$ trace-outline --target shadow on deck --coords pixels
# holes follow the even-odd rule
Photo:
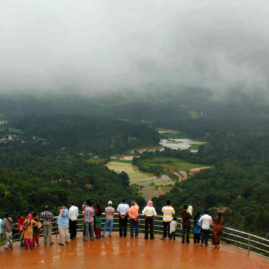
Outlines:
[[[56,236],[53,235],[54,245],[50,247],[43,246],[43,241],[41,237],[41,246],[32,250],[26,250],[20,247],[18,243],[14,244],[13,250],[7,251],[2,247],[0,249],[0,269],[27,268],[34,268],[39,269],[47,268],[82,269],[86,268],[101,269],[115,269],[137,268],[142,269],[159,269],[163,268],[170,269],[178,268],[187,269],[209,269],[213,268],[224,269],[269,269],[269,260],[252,252],[248,257],[247,251],[233,247],[221,245],[221,250],[216,250],[211,247],[205,248],[192,243],[182,245],[178,237],[176,241],[164,240],[166,241],[159,240],[159,235],[153,240],[144,241],[142,233],[138,239],[124,238],[120,238],[116,232],[111,238],[106,237],[92,242],[84,242],[80,233],[76,240],[72,240],[69,245],[62,247],[58,246]]]

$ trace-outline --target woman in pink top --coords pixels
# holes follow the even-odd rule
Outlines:
[[[138,236],[138,232],[139,216],[139,207],[134,200],[133,202],[132,200],[131,205],[131,206],[129,210],[130,224],[130,237],[133,238],[134,230],[135,228],[135,235],[136,239]]]

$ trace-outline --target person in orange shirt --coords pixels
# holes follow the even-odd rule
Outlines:
[[[129,210],[130,224],[130,237],[133,238],[134,232],[134,228],[135,230],[135,235],[136,239],[138,236],[138,232],[139,216],[139,207],[134,200],[133,202],[132,200],[131,205],[131,206]]]

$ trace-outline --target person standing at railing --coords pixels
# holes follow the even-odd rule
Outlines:
[[[50,246],[54,244],[52,241],[52,223],[54,219],[54,215],[48,210],[48,205],[46,205],[44,206],[44,210],[41,214],[41,219],[43,222],[43,229],[44,245],[46,245],[48,241],[48,243]]]
[[[151,200],[147,202],[147,206],[143,209],[142,214],[144,215],[145,219],[145,240],[148,240],[148,230],[150,230],[150,239],[153,240],[154,238],[154,217],[158,215],[157,214],[155,208],[153,207],[153,203]]]
[[[108,207],[105,208],[105,214],[106,218],[104,226],[103,231],[102,237],[104,237],[106,233],[107,226],[109,225],[109,237],[111,237],[112,233],[113,226],[114,222],[114,218],[115,210],[112,206],[112,201],[109,201],[108,203]]]
[[[59,245],[62,246],[64,246],[65,242],[67,244],[69,244],[69,238],[68,229],[69,223],[68,210],[66,204],[63,204],[60,210],[60,208],[59,207],[58,223],[58,227],[60,239]]]
[[[175,214],[175,211],[171,204],[170,200],[168,200],[167,199],[166,204],[167,205],[162,208],[163,218],[163,237],[161,238],[162,240],[166,239],[168,233],[168,236],[170,236],[170,223],[173,219],[173,215]]]
[[[83,227],[85,233],[84,234],[84,240],[87,241],[89,240],[89,235],[91,240],[94,240],[94,217],[95,211],[93,207],[93,203],[89,200],[86,200],[82,206],[84,218],[84,222]]]
[[[37,222],[33,220],[33,217],[31,213],[29,213],[26,219],[23,224],[23,229],[24,243],[25,249],[33,249],[33,227],[36,226],[37,226]]]
[[[96,238],[97,239],[101,238],[101,233],[102,229],[101,231],[102,223],[102,211],[100,205],[97,205],[95,209],[94,224],[94,230]]]
[[[2,220],[0,217],[0,238],[1,240],[3,238],[2,233],[3,235],[2,224]]]
[[[209,211],[205,211],[205,213],[200,219],[198,223],[202,227],[201,236],[201,242],[202,246],[204,244],[207,248],[208,244],[208,241],[209,237],[210,227],[212,224],[212,218],[209,214]]]
[[[33,245],[35,248],[35,244],[36,242],[36,246],[39,247],[39,234],[41,226],[41,223],[39,221],[39,217],[36,212],[34,212],[32,213],[33,219],[33,220],[37,222],[37,225],[33,227]]]
[[[6,242],[5,247],[6,251],[7,250],[12,248],[12,237],[13,223],[13,219],[6,214],[5,213],[5,217],[2,222],[2,226],[4,238]]]
[[[190,223],[191,218],[191,214],[188,212],[187,211],[188,206],[186,205],[184,205],[181,213],[182,221],[182,243],[184,244],[186,239],[187,244],[188,243],[190,243],[189,237],[191,222]]]
[[[198,243],[199,245],[200,241],[201,231],[201,226],[198,224],[201,217],[202,216],[200,212],[199,212],[195,215],[194,220],[194,244]]]
[[[139,206],[135,203],[137,202],[133,201],[131,202],[131,206],[129,210],[129,211],[130,225],[130,237],[133,238],[134,232],[135,229],[135,237],[138,238],[138,234],[139,216]]]
[[[23,216],[22,211],[19,211],[19,216],[17,218],[17,225],[20,235],[20,246],[23,247],[24,245],[24,240],[23,236],[22,225],[24,222],[26,218]]]
[[[77,230],[77,219],[79,214],[79,210],[77,206],[75,206],[74,202],[71,202],[71,207],[69,209],[69,222],[70,238],[71,240],[76,238]]]
[[[170,223],[170,228],[169,226],[170,230],[170,240],[175,240],[176,235],[177,223],[178,225],[177,221],[177,217],[174,217],[172,221]]]
[[[125,238],[127,235],[127,228],[128,218],[129,206],[126,202],[126,199],[124,199],[123,198],[122,203],[119,204],[117,208],[117,211],[119,215],[119,233],[120,237],[124,236]]]
[[[193,212],[193,208],[190,204],[187,208],[187,212],[192,216]]]
[[[222,212],[218,212],[218,214],[213,220],[213,235],[212,244],[213,244],[215,249],[219,249],[220,247],[220,238],[224,225],[225,221],[223,217],[222,216]]]

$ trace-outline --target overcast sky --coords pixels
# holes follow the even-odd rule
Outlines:
[[[37,93],[68,91],[75,91],[86,94],[108,92],[115,90],[159,88],[166,90],[177,85],[196,86],[211,89],[219,93],[240,88],[250,93],[260,90],[269,92],[269,0],[261,0],[121,0],[2,0],[0,4],[0,92],[8,92],[22,91]]]

